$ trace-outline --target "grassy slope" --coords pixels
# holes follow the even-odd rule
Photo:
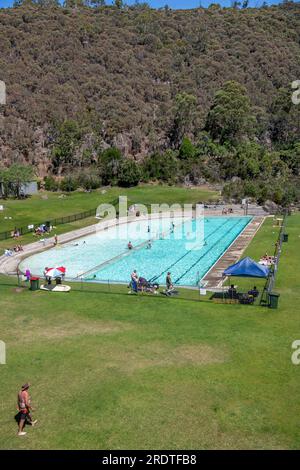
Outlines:
[[[123,294],[73,291],[67,296],[25,291],[16,294],[6,278],[0,286],[1,338],[7,342],[7,366],[1,366],[1,409],[0,448],[254,448],[300,448],[299,414],[300,410],[299,385],[299,368],[291,363],[291,342],[299,337],[300,296],[298,267],[299,259],[300,214],[289,218],[288,229],[291,239],[284,246],[276,290],[281,293],[279,310],[247,306],[216,305],[207,301],[197,302],[181,299],[154,298],[145,296],[133,297]],[[13,419],[16,392],[19,385],[27,380],[33,382],[32,393],[40,424],[22,439],[16,437]],[[256,257],[273,246],[277,235],[269,218],[248,249],[248,254]],[[185,298],[195,294],[184,291]]]

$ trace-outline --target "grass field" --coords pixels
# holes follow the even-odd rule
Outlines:
[[[91,292],[76,290],[60,295],[24,290],[17,292],[12,279],[0,278],[0,338],[7,343],[7,365],[0,365],[1,383],[1,406],[0,449],[123,449],[242,448],[295,449],[300,447],[300,406],[299,383],[300,366],[292,365],[291,358],[293,341],[300,338],[299,242],[300,232],[300,214],[288,218],[289,243],[284,244],[276,289],[281,295],[278,310],[252,306],[214,304],[206,298],[197,302],[197,293],[181,289],[179,298],[128,296],[126,288],[116,287],[105,293],[102,287],[89,287]],[[39,422],[36,428],[30,429],[25,437],[17,437],[14,419],[16,395],[19,386],[26,381],[32,382],[32,396]],[[246,252],[257,259],[265,251],[272,251],[278,230],[272,228],[272,220],[268,218]]]
[[[136,203],[148,204],[155,203],[164,203],[171,204],[175,202],[182,204],[185,203],[195,203],[201,201],[215,200],[218,196],[218,193],[205,189],[188,189],[181,187],[176,187],[159,185],[155,186],[151,185],[141,185],[133,188],[123,188],[113,187],[104,189],[104,194],[99,190],[88,193],[82,192],[64,193],[65,197],[61,198],[61,193],[46,192],[42,192],[27,199],[21,200],[10,199],[6,200],[0,199],[0,205],[4,206],[5,210],[0,213],[0,232],[8,230],[13,230],[15,226],[25,226],[37,222],[41,222],[51,219],[83,212],[95,208],[100,204],[110,202],[118,198],[119,194],[126,195],[131,202]],[[12,219],[5,219],[5,217],[12,217]]]
[[[44,222],[52,219],[79,213],[92,209],[96,209],[98,205],[114,201],[118,198],[120,194],[128,197],[128,203],[154,204],[193,203],[218,200],[219,196],[217,192],[206,189],[188,189],[180,187],[175,187],[159,185],[141,185],[133,188],[105,188],[103,195],[101,190],[88,193],[81,192],[63,193],[67,196],[62,198],[60,193],[43,192],[24,200],[16,200],[12,199],[4,200],[0,200],[0,205],[4,205],[5,210],[0,212],[0,232],[9,231],[14,230],[15,227],[21,227],[31,224]],[[66,224],[58,225],[55,231],[58,235],[72,230],[96,223],[95,216]],[[15,240],[10,239],[6,240],[0,240],[0,250],[12,247],[16,244]],[[30,233],[19,238],[19,243],[25,244],[34,241],[34,236]]]

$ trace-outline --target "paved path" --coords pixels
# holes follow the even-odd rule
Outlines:
[[[17,268],[22,259],[39,252],[52,248],[54,245],[54,237],[50,237],[46,239],[45,245],[42,241],[36,241],[32,243],[28,244],[23,247],[23,252],[13,254],[13,256],[8,256],[2,255],[0,258],[0,273],[5,274],[14,274],[17,272]],[[58,240],[59,244],[67,243],[75,239],[95,233],[97,225],[98,224],[94,224],[80,229],[62,234],[58,236]]]
[[[254,217],[241,233],[235,240],[223,255],[210,270],[205,276],[202,281],[207,289],[213,288],[217,288],[221,287],[223,280],[223,273],[226,268],[231,265],[238,261],[249,244],[265,219],[264,217]]]

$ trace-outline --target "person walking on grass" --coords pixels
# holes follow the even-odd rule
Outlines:
[[[27,383],[22,385],[21,389],[18,393],[17,402],[19,415],[18,432],[18,436],[22,436],[26,435],[24,428],[26,423],[33,426],[37,423],[37,420],[33,420],[31,412],[35,410],[31,407],[31,402],[29,393],[28,391],[31,384]]]

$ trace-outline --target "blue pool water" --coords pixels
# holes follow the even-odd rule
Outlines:
[[[22,262],[20,268],[24,271],[29,268],[32,274],[42,275],[45,267],[66,266],[68,279],[82,276],[87,281],[92,280],[118,282],[128,282],[133,269],[137,269],[139,275],[164,285],[166,274],[170,270],[174,284],[185,286],[195,286],[204,276],[237,237],[250,221],[252,217],[207,217],[202,221],[175,219],[166,218],[127,224],[119,227],[117,234],[114,229],[102,230],[97,233],[51,249],[32,256]],[[132,240],[135,250],[127,250],[127,240]],[[149,237],[152,241],[151,249],[146,248]],[[170,230],[172,219],[175,225],[174,233]],[[201,239],[204,234],[204,243]]]

